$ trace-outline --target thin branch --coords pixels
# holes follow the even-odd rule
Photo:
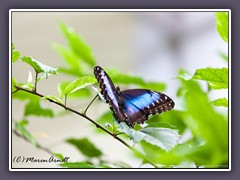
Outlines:
[[[37,148],[42,150],[51,155],[54,155],[54,153],[49,149],[45,147],[44,147],[38,143],[36,145]],[[21,134],[15,129],[12,129],[12,132],[17,136],[23,139],[31,144],[30,140]]]
[[[88,109],[98,96],[97,94],[89,104],[85,110],[84,109],[83,114],[85,114],[85,116]]]
[[[37,88],[37,82],[38,74],[36,71],[35,80],[34,90],[33,90],[36,94]]]
[[[132,147],[123,140],[120,138],[115,134],[111,132],[107,129],[96,122],[86,115],[87,114],[81,113],[73,109],[55,101],[54,101],[51,99],[46,98],[48,101],[58,105],[69,111],[70,111],[82,117],[83,117],[95,125],[96,125],[97,128],[101,129],[114,138],[120,142],[134,152],[140,157],[144,159],[146,161],[152,165],[156,168],[158,168],[159,167],[152,162],[144,155],[143,154]],[[18,90],[21,90],[38,96],[40,97],[44,97],[44,95],[40,94],[40,93],[28,90],[18,86],[16,86],[14,87]]]
[[[11,93],[13,94],[15,93],[18,92],[18,89],[16,89],[16,90]]]
[[[67,95],[65,95],[64,98],[64,104],[66,107],[67,99]]]

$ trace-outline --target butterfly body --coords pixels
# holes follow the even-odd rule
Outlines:
[[[111,80],[107,74],[99,65],[94,68],[94,74],[100,85],[101,93],[104,97],[106,101],[110,106],[111,111],[112,110],[115,117],[119,122],[125,121],[129,126],[134,127],[135,123],[142,124],[148,119],[149,115],[152,115],[164,112],[173,108],[175,104],[171,98],[166,95],[162,93],[146,89],[133,89],[121,91],[119,87],[115,87]]]

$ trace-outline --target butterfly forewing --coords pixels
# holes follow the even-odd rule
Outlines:
[[[123,113],[120,111],[119,100],[118,96],[116,94],[116,89],[114,85],[111,80],[107,74],[101,67],[97,66],[94,69],[94,73],[96,78],[100,85],[101,93],[104,97],[106,101],[110,106],[111,110],[115,113],[114,114],[119,121],[122,121],[124,118],[124,113]]]

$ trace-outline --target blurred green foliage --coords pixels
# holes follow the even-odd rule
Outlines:
[[[102,154],[101,150],[98,149],[89,139],[85,138],[78,139],[70,138],[71,139],[67,139],[66,142],[74,146],[84,155],[89,158],[93,158],[95,157],[97,158],[102,156]]]
[[[228,25],[228,12],[217,12],[216,15],[216,27],[218,32],[222,38],[225,42],[228,42],[228,35],[229,37],[228,28],[229,30]]]
[[[11,55],[12,61],[12,63],[16,62],[19,58],[20,56],[20,52],[16,51],[15,50],[15,46],[12,42],[12,51],[11,49],[12,53],[12,57]]]
[[[25,126],[28,124],[28,121],[25,119],[22,120],[18,122],[15,122],[15,129],[19,131],[19,133],[20,133],[32,143],[30,144],[34,144],[32,145],[37,146],[37,142],[33,135],[27,130]]]
[[[100,125],[104,126],[114,133],[125,133],[121,137],[127,141],[132,140],[140,144],[136,147],[142,150],[145,156],[160,167],[167,168],[194,168],[198,167],[211,168],[228,168],[229,159],[229,146],[228,117],[225,115],[228,109],[228,100],[224,97],[220,97],[213,101],[209,98],[209,93],[222,89],[228,89],[228,67],[218,68],[209,67],[205,68],[197,69],[193,75],[188,74],[182,69],[177,78],[181,83],[176,92],[177,97],[183,104],[181,110],[177,109],[158,115],[152,116],[151,115],[144,128],[138,125],[132,129],[122,123],[120,127],[114,119],[110,110],[103,113],[96,121]],[[50,67],[28,56],[21,57],[20,53],[16,51],[14,45],[12,45],[12,63],[16,62],[20,58],[34,69],[36,73],[45,73],[45,78],[49,74],[57,74],[59,69],[60,73],[71,76],[74,80],[71,82],[62,80],[56,88],[60,96],[58,97],[48,95],[41,99],[29,93],[21,91],[15,92],[12,96],[13,100],[16,99],[27,102],[24,107],[24,117],[19,121],[15,123],[15,129],[30,141],[34,145],[38,144],[36,140],[26,128],[28,122],[25,117],[30,116],[44,116],[49,118],[53,118],[54,114],[51,109],[43,107],[44,102],[42,99],[49,99],[62,104],[62,97],[74,95],[76,101],[84,97],[91,98],[94,92],[88,87],[96,82],[92,72],[96,62],[90,47],[77,32],[63,23],[60,23],[60,29],[69,45],[67,46],[55,43],[53,47],[60,55],[66,63],[66,66],[55,68]],[[86,160],[78,162],[67,162],[59,164],[61,167],[70,168],[109,168],[114,167],[129,168],[130,166],[124,162],[109,162],[104,160],[103,152],[98,148],[86,137],[82,138],[68,138],[65,142],[75,147]],[[117,79],[121,85],[152,89],[158,91],[164,91],[166,88],[166,84],[161,82],[147,82],[143,78],[130,74],[123,73],[116,69],[105,69],[110,77],[113,75],[112,79]],[[217,12],[216,17],[217,31],[225,42],[228,42],[228,13],[224,12]],[[15,86],[28,87],[33,90],[34,83],[29,84],[29,82],[19,82],[13,76],[12,81],[12,91],[16,91]],[[142,164],[147,163],[143,157],[133,153],[134,156],[142,159]],[[201,85],[203,81],[208,85],[208,89],[204,89]],[[220,112],[217,107],[226,108],[226,112]],[[227,54],[221,53],[221,58],[228,59]],[[101,133],[104,131],[96,130],[97,135],[108,135]],[[63,155],[55,152],[55,156],[61,159]],[[181,141],[177,142],[178,133]],[[93,158],[98,161],[92,161]]]

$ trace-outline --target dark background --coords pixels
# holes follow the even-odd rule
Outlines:
[[[37,180],[38,179],[47,179],[51,178],[66,179],[70,172],[66,173],[48,172],[36,174],[35,172],[9,172],[9,148],[8,137],[9,133],[8,102],[8,86],[9,82],[8,73],[9,31],[9,9],[69,9],[73,8],[82,9],[93,8],[100,9],[125,9],[123,8],[130,9],[179,9],[231,9],[232,16],[231,39],[231,62],[232,70],[231,75],[232,79],[231,94],[232,98],[231,109],[231,117],[232,127],[231,134],[232,138],[231,140],[232,148],[231,153],[232,159],[230,172],[149,172],[73,172],[78,173],[76,177],[79,179],[106,179],[106,177],[113,179],[143,179],[147,178],[156,179],[202,179],[206,178],[217,179],[238,179],[239,171],[240,167],[239,162],[240,143],[237,137],[240,137],[239,130],[240,125],[237,117],[239,110],[236,109],[240,107],[238,91],[240,92],[237,78],[240,77],[239,64],[239,45],[240,39],[239,34],[240,30],[239,25],[240,13],[239,9],[240,5],[239,1],[235,0],[221,0],[215,1],[203,0],[199,1],[185,0],[180,1],[176,0],[159,1],[155,0],[123,0],[115,2],[111,0],[89,0],[85,1],[77,0],[43,0],[39,1],[25,0],[1,0],[0,5],[0,32],[0,53],[1,57],[0,74],[0,96],[0,118],[1,122],[0,127],[0,142],[2,143],[0,157],[0,175],[1,179],[24,179],[29,178]]]

